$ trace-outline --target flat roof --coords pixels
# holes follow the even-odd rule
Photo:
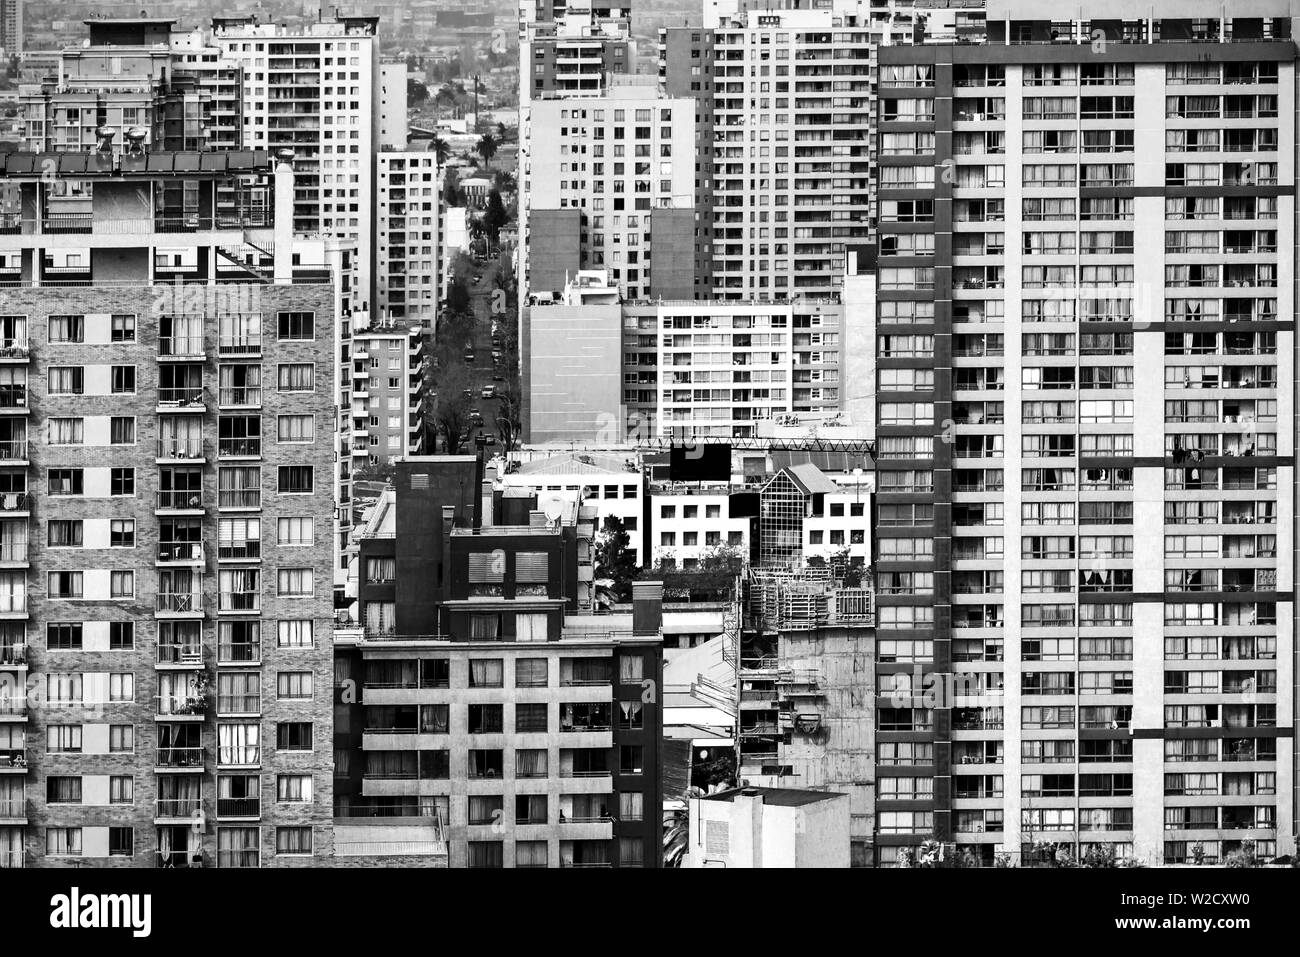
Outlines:
[[[114,155],[97,151],[83,152],[16,152],[4,155],[0,173],[8,177],[42,177],[50,175],[64,175],[81,177],[133,175],[175,174],[193,178],[243,172],[266,171],[269,167],[269,154],[265,149],[202,152],[196,151],[168,151],[146,152],[140,156]]]
[[[797,807],[845,796],[843,792],[817,791],[802,789],[750,787],[742,789],[735,789],[704,796],[701,800],[734,802],[735,797],[755,792],[762,797],[764,805]]]

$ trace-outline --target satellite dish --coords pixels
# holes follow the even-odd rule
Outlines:
[[[543,510],[549,522],[556,523],[560,520],[564,513],[564,505],[559,499],[549,499],[544,503]]]

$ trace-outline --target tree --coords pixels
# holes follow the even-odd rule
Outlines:
[[[468,286],[462,276],[456,274],[449,285],[447,300],[446,313],[458,316],[472,315],[472,302]]]
[[[497,137],[500,142],[506,142],[509,138],[509,131],[504,121],[500,121],[497,125]]]
[[[444,180],[443,193],[444,204],[449,207],[457,207],[465,205],[463,193],[459,185],[459,175],[456,169],[452,168],[447,170]]]
[[[490,133],[486,133],[481,136],[476,145],[475,149],[482,158],[486,167],[490,167],[491,160],[496,155],[498,148],[498,142],[494,136]]]
[[[482,219],[484,228],[491,243],[495,246],[498,242],[501,228],[509,223],[509,216],[502,201],[500,192],[495,188],[490,191],[485,212]]]
[[[1224,866],[1231,868],[1252,868],[1258,866],[1259,862],[1256,855],[1256,847],[1255,842],[1247,840],[1242,842],[1239,848],[1229,852],[1224,858]]]
[[[450,155],[451,151],[450,147],[444,138],[435,135],[431,141],[430,150],[435,153],[437,166],[439,170],[443,167]]]
[[[630,550],[630,538],[621,520],[615,516],[607,516],[597,536],[595,554],[595,576],[599,579],[607,579],[612,582],[615,595],[621,602],[631,598],[631,582],[637,572],[635,559]]]
[[[418,80],[412,79],[408,81],[408,102],[417,107],[422,106],[429,98],[429,92],[426,84]]]
[[[431,375],[426,378],[436,386],[437,394],[430,404],[425,426],[429,436],[435,438],[440,433],[444,438],[445,449],[448,454],[456,454],[461,450],[462,436],[469,429],[472,400],[473,377],[460,356],[447,347],[439,348],[431,361]]]
[[[703,797],[703,793],[698,787],[690,787],[683,796],[684,806],[663,813],[664,836],[663,841],[663,865],[667,868],[680,868],[686,856],[686,851],[689,845],[689,801],[693,798]]]
[[[503,194],[508,193],[512,193],[517,191],[517,183],[515,177],[509,172],[505,170],[496,170],[494,177],[494,187]]]

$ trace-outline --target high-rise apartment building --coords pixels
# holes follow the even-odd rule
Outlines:
[[[1243,18],[1210,3],[1179,4],[1140,19],[1112,5],[1097,19],[1042,20],[1039,4],[1010,0],[989,5],[985,43],[881,48],[879,238],[849,296],[874,322],[879,525],[876,576],[897,586],[880,596],[878,642],[907,638],[907,651],[877,665],[883,701],[898,671],[935,674],[938,698],[907,691],[877,710],[877,783],[891,766],[934,775],[934,784],[877,804],[880,862],[931,836],[967,847],[985,863],[1003,851],[1032,862],[1063,848],[1173,864],[1252,846],[1260,856],[1294,853],[1295,300],[1295,48],[1287,3],[1259,3]]]
[[[19,57],[24,51],[24,0],[0,0],[0,49],[7,58]]]
[[[353,462],[355,469],[389,463],[398,458],[423,452],[423,405],[426,395],[424,380],[425,335],[421,328],[400,323],[360,325],[353,332],[351,439]]]
[[[324,19],[297,27],[259,22],[255,16],[214,17],[211,38],[224,57],[240,65],[243,75],[242,145],[246,148],[291,149],[297,158],[294,228],[297,232],[355,238],[360,246],[358,305],[370,306],[375,263],[374,250],[369,248],[374,232],[375,155],[388,134],[381,127],[381,117],[406,123],[405,110],[380,109],[381,68],[376,39],[378,18],[362,16]]]
[[[0,376],[0,525],[0,761],[0,865],[283,866],[318,863],[332,853],[330,502],[331,448],[319,438],[333,426],[333,335],[353,254],[341,244],[297,239],[292,228],[293,169],[258,150],[217,155],[133,149],[125,153],[14,153],[6,157],[3,177],[21,212],[0,235]],[[274,272],[261,281],[220,254],[243,242],[274,249]],[[84,211],[65,211],[72,186]],[[167,198],[184,195],[187,204],[181,217]],[[218,197],[234,197],[234,213],[220,206]]]
[[[662,584],[636,582],[631,614],[592,615],[591,552],[595,510],[581,507],[578,494],[524,499],[509,497],[486,509],[481,497],[482,462],[471,456],[410,459],[399,464],[393,490],[383,495],[361,536],[360,628],[348,648],[340,641],[336,671],[360,691],[339,709],[340,747],[349,753],[336,761],[338,820],[404,817],[444,838],[451,867],[657,867],[661,842],[660,785]]]
[[[379,317],[416,324],[432,330],[441,288],[443,233],[442,180],[436,153],[409,149],[384,149],[376,156],[376,312]]]
[[[662,98],[651,77],[611,77],[608,89],[598,96],[536,99],[531,106],[532,142],[523,175],[529,185],[529,289],[559,290],[580,269],[607,269],[624,298],[660,297],[687,298],[691,296],[694,184],[691,160],[694,152],[694,105],[690,100]]]

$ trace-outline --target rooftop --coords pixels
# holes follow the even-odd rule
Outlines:
[[[580,475],[607,474],[623,476],[637,474],[628,471],[624,460],[611,456],[582,453],[572,453],[522,463],[517,470],[502,478],[508,481],[511,475]]]

